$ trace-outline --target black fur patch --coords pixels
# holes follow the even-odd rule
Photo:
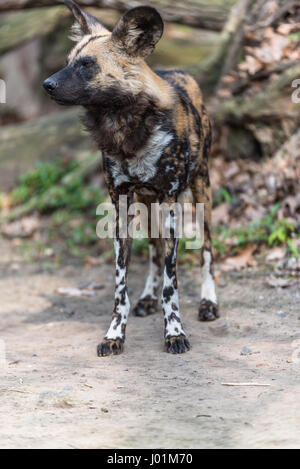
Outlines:
[[[170,287],[165,287],[163,290],[163,296],[167,303],[168,302],[169,302],[171,298],[174,293],[174,290],[172,286],[168,286]]]
[[[56,82],[57,86],[54,90],[49,92],[51,98],[59,104],[70,105],[86,105],[95,101],[95,90],[90,86],[90,82],[97,73],[99,73],[99,65],[94,57],[85,56],[68,65],[63,69],[51,76],[50,79]]]
[[[100,150],[118,158],[131,158],[136,156],[136,152],[146,144],[154,129],[159,123],[168,119],[167,111],[163,111],[154,103],[153,99],[148,96],[144,93],[141,93],[136,96],[124,91],[116,85],[111,87],[107,90],[101,91],[94,95],[94,100],[95,104],[91,106],[86,106],[87,111],[83,121],[87,129],[92,135]]]
[[[189,350],[190,350],[190,345],[188,339],[183,335],[178,335],[180,336],[170,337],[166,337],[165,344],[165,350],[169,353],[175,354],[184,353]]]
[[[210,300],[202,299],[200,303],[199,309],[199,313],[198,317],[200,321],[212,321],[219,317],[218,306]]]

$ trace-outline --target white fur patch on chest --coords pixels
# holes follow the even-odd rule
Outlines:
[[[123,168],[125,164],[120,162],[109,156],[107,156],[113,163],[111,171],[115,187],[118,186],[124,182],[130,182],[131,178],[135,179],[136,178],[142,182],[147,182],[155,176],[157,172],[157,164],[163,153],[163,151],[173,138],[172,134],[162,130],[158,127],[157,127],[144,148],[140,150],[134,158],[129,160],[125,160],[126,169],[128,174],[125,174]]]

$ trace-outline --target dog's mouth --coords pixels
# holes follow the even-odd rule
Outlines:
[[[60,86],[58,80],[52,77],[50,77],[43,82],[43,86],[49,97],[58,104],[63,105],[72,105],[76,104],[76,101],[73,96],[70,96],[70,94]]]
[[[48,94],[50,98],[50,99],[60,105],[70,106],[79,105],[85,105],[88,101],[88,97],[83,95],[79,96],[73,96],[63,95],[60,93],[54,91],[49,93]]]
[[[49,94],[50,98],[58,104],[61,105],[69,105],[69,106],[74,104],[74,103],[65,99]]]
[[[63,97],[59,95],[54,92],[48,93],[48,94],[51,100],[60,105],[70,106],[75,105],[77,104],[76,100],[72,99],[69,99],[65,97]]]

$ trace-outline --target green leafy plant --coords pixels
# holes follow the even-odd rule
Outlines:
[[[271,247],[279,245],[285,245],[289,247],[289,251],[294,255],[298,254],[297,249],[292,242],[293,237],[299,237],[299,224],[293,224],[285,219],[279,220],[277,216],[277,212],[280,207],[280,203],[276,203],[272,208],[267,216],[257,221],[251,222],[247,227],[242,227],[242,226],[232,230],[222,224],[214,229],[213,244],[218,254],[223,255],[237,248],[243,247],[249,244],[265,244]]]
[[[233,199],[229,192],[226,188],[222,187],[216,192],[216,193],[213,199],[213,202],[214,206],[217,206],[223,203],[224,202],[226,202],[230,204],[233,203]]]
[[[44,232],[43,241],[46,245],[60,239],[61,249],[67,249],[72,255],[81,257],[93,246],[98,246],[99,242],[96,232],[97,219],[96,214],[96,207],[107,198],[98,188],[90,184],[86,179],[77,169],[80,169],[79,163],[72,161],[59,161],[37,164],[35,169],[21,176],[18,181],[18,185],[9,195],[13,204],[18,205],[30,202],[33,198],[35,202],[34,209],[49,217],[45,227],[40,228]],[[281,203],[277,203],[272,208],[267,216],[259,220],[249,223],[249,225],[231,229],[225,225],[220,225],[214,228],[212,240],[216,253],[220,256],[232,253],[239,248],[244,247],[248,244],[260,244],[271,247],[279,245],[285,245],[292,256],[299,256],[298,250],[293,243],[294,238],[299,238],[300,226],[284,219],[280,220],[277,215]],[[190,263],[193,256],[197,257],[199,252],[186,249],[186,239],[179,240],[178,255],[183,262]],[[216,193],[213,204],[217,205],[226,202],[230,204],[234,203],[234,199],[227,189],[223,187]],[[148,249],[148,239],[133,240],[133,253],[145,255]],[[111,251],[112,245],[110,240],[105,243],[105,249]],[[37,246],[38,251],[43,253],[43,246]],[[0,203],[4,196],[3,193],[0,197]]]
[[[34,170],[28,172],[18,178],[18,185],[10,194],[11,202],[14,206],[25,202],[33,195],[40,195],[44,193],[55,184],[59,182],[66,174],[77,167],[78,163],[72,160],[64,163],[62,160],[57,160],[52,162],[38,162]]]

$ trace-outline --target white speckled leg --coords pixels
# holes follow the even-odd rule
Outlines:
[[[147,277],[145,286],[140,298],[137,304],[133,310],[133,314],[136,316],[144,317],[157,311],[158,295],[158,290],[160,285],[161,273],[162,258],[161,247],[161,239],[149,239],[149,272]]]
[[[179,310],[179,305],[176,266],[177,268],[177,255],[178,239],[175,238],[175,216],[173,212],[170,212],[170,238],[165,238],[165,264],[163,278],[162,301],[162,306],[164,315],[165,327],[165,341],[166,351],[172,353],[182,353],[189,350],[190,346],[182,326]]]
[[[119,238],[118,206],[116,206],[117,212],[117,220],[116,237],[114,242],[116,269],[115,286],[115,300],[114,309],[110,326],[104,338],[103,342],[99,344],[97,350],[98,356],[104,356],[112,354],[118,354],[122,352],[125,339],[126,326],[130,308],[127,287],[127,277],[130,254],[132,240],[129,238]]]
[[[153,299],[157,299],[157,291],[159,284],[160,276],[159,271],[159,267],[154,261],[155,258],[157,254],[155,246],[151,244],[149,244],[149,273],[147,277],[145,286],[143,291],[141,295],[141,299],[143,299],[149,296],[153,298]]]

